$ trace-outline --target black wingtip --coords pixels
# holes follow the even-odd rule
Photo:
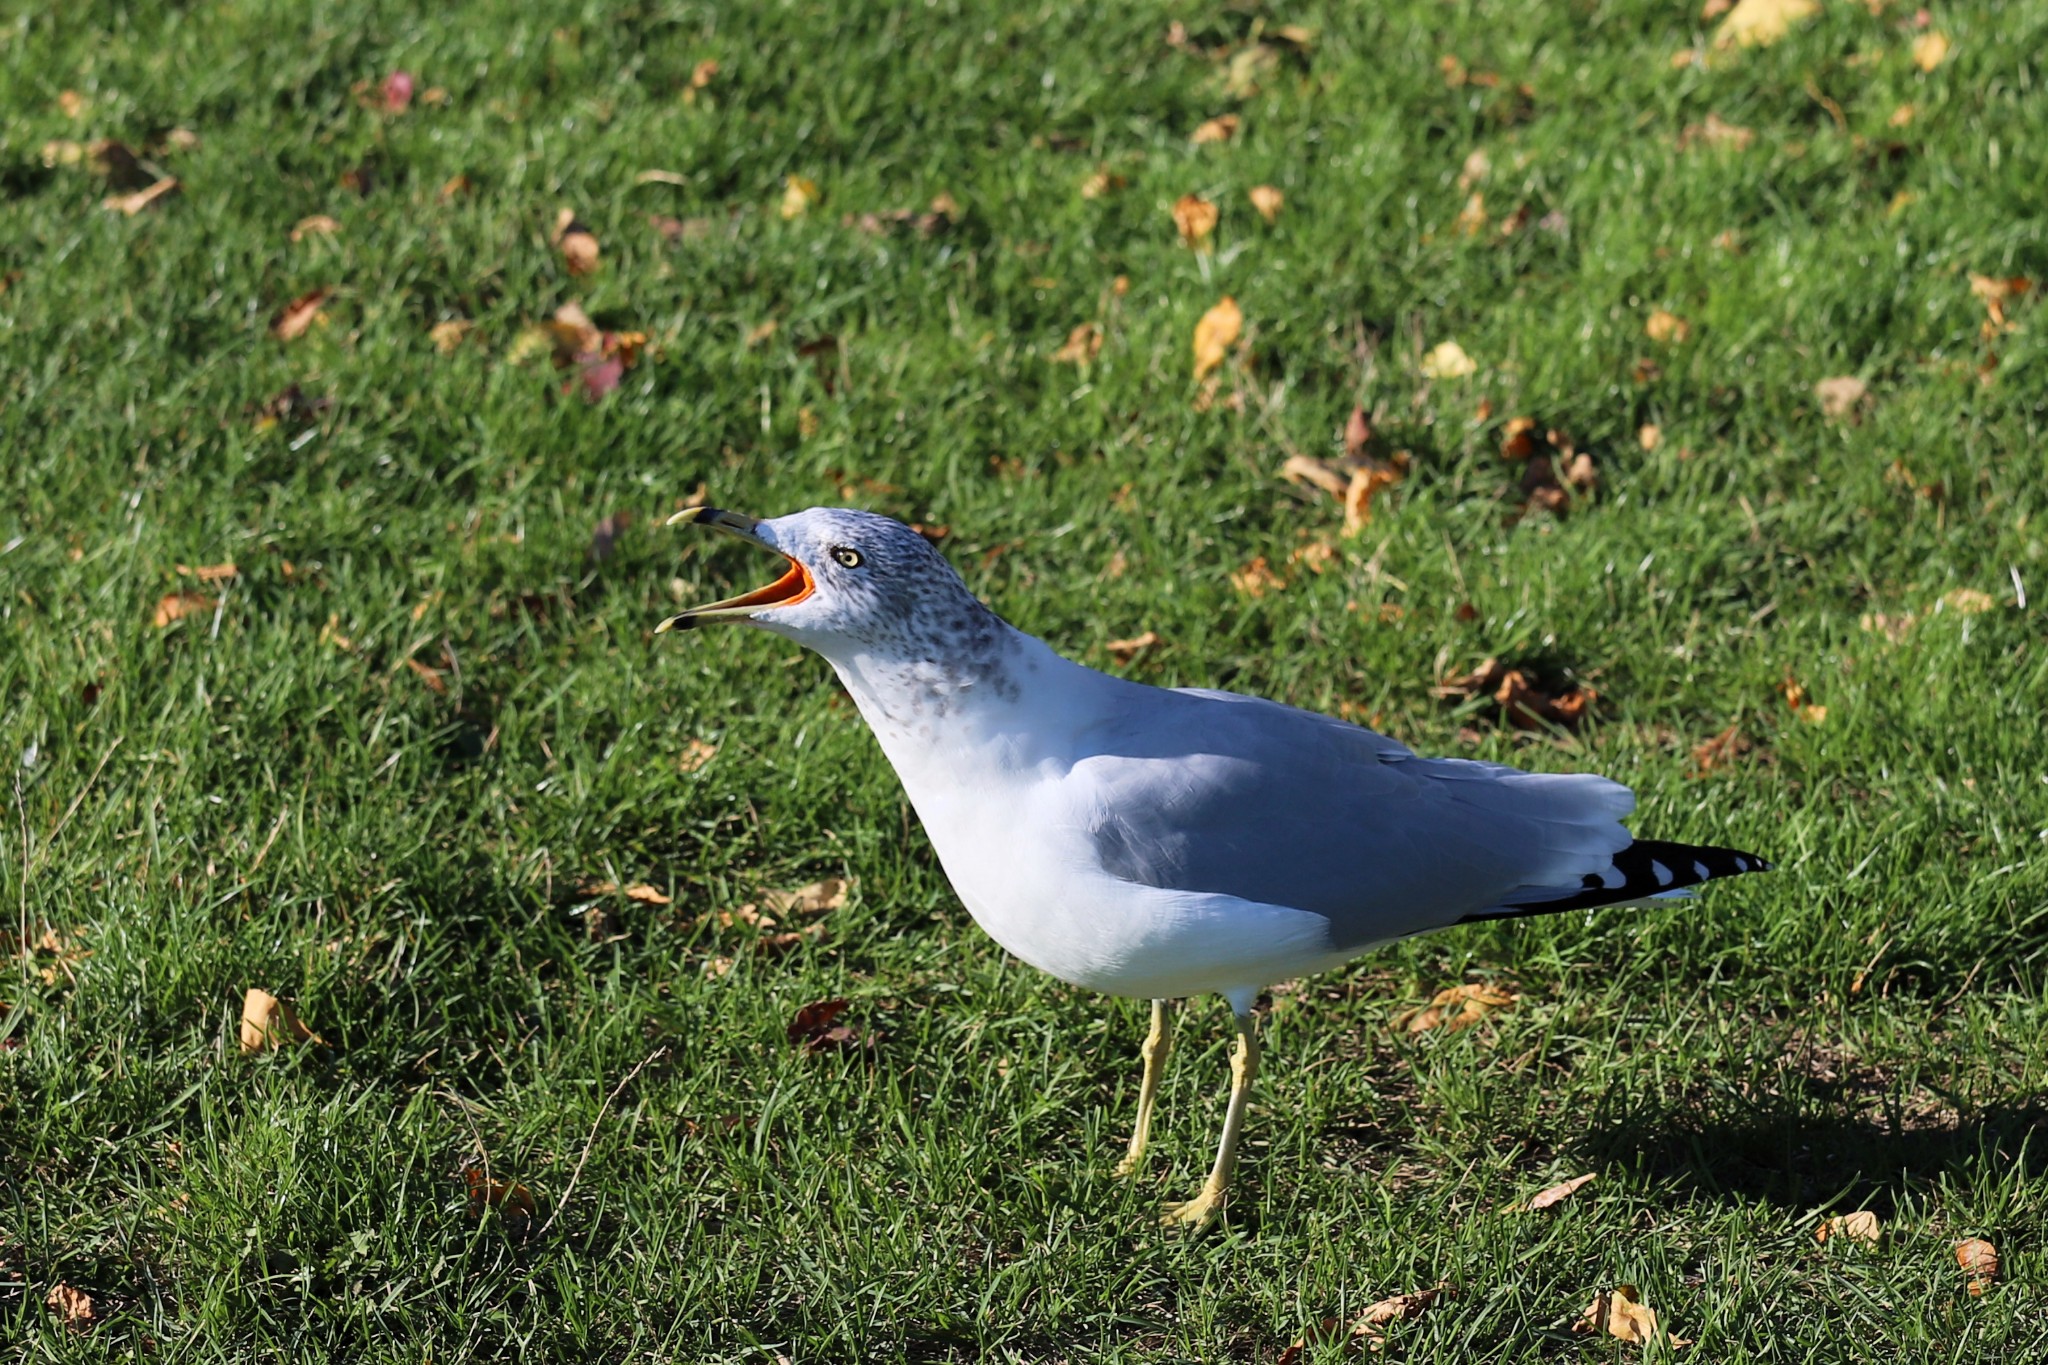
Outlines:
[[[1498,906],[1464,917],[1459,923],[1566,912],[1640,900],[1689,888],[1723,877],[1774,870],[1774,864],[1756,855],[1732,849],[1639,839],[1614,856],[1612,866],[1603,873],[1587,875],[1575,893]]]

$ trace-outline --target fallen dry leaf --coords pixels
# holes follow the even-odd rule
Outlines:
[[[1296,484],[1310,484],[1340,499],[1344,497],[1349,487],[1349,474],[1328,461],[1302,455],[1293,455],[1285,461],[1280,471],[1283,477]]]
[[[1689,338],[1691,329],[1689,322],[1677,315],[1666,310],[1659,309],[1651,312],[1645,323],[1645,333],[1652,342],[1673,345],[1683,343]]]
[[[409,657],[404,660],[405,665],[413,672],[430,691],[438,695],[445,695],[448,687],[443,672],[425,664],[415,658]]]
[[[1878,1215],[1867,1209],[1827,1218],[1815,1230],[1816,1241],[1823,1243],[1835,1238],[1874,1246],[1880,1244],[1883,1238],[1883,1229]]]
[[[1671,1336],[1660,1326],[1657,1313],[1641,1301],[1640,1292],[1633,1284],[1619,1284],[1613,1290],[1598,1294],[1573,1326],[1575,1333],[1604,1333],[1625,1342],[1642,1345],[1661,1340],[1674,1349],[1691,1344],[1688,1339]]]
[[[1638,430],[1638,440],[1640,448],[1646,452],[1655,452],[1662,445],[1662,432],[1660,427],[1651,423],[1645,423]]]
[[[1275,224],[1284,206],[1285,200],[1283,192],[1270,184],[1262,184],[1253,187],[1246,193],[1255,210],[1268,225]]]
[[[1912,41],[1911,52],[1913,63],[1922,73],[1931,73],[1945,61],[1951,46],[1950,40],[1940,31],[1927,31],[1916,36]]]
[[[193,591],[186,591],[163,595],[155,605],[152,621],[156,628],[161,629],[186,616],[198,613],[210,614],[217,609],[220,599],[204,593]]]
[[[1198,381],[1206,377],[1222,364],[1230,348],[1240,337],[1243,321],[1242,312],[1232,297],[1226,296],[1204,314],[1195,327],[1193,336],[1194,378]]]
[[[1108,641],[1104,648],[1118,664],[1128,664],[1138,656],[1161,643],[1161,637],[1155,632],[1149,630],[1137,636]]]
[[[1467,377],[1477,372],[1478,366],[1455,340],[1447,340],[1436,345],[1422,358],[1421,371],[1425,377],[1435,380],[1447,380]]]
[[[509,1219],[516,1217],[528,1221],[537,1215],[537,1201],[528,1187],[516,1181],[491,1179],[480,1169],[469,1167],[463,1173],[468,1199],[469,1217],[473,1220],[480,1219],[486,1209],[494,1208]]]
[[[1830,419],[1855,419],[1867,397],[1867,386],[1861,379],[1854,376],[1839,376],[1821,379],[1815,384],[1814,391],[1824,416]]]
[[[76,120],[83,118],[90,108],[90,102],[76,90],[67,88],[60,91],[57,97],[57,103],[61,112],[71,119]]]
[[[1079,192],[1083,199],[1096,199],[1107,195],[1123,188],[1127,182],[1124,176],[1110,172],[1106,167],[1099,167],[1082,180]]]
[[[719,747],[707,741],[693,738],[687,742],[677,764],[679,771],[686,774],[700,771],[716,754]]]
[[[1994,610],[1997,604],[1996,599],[1980,590],[1969,588],[1957,588],[1944,593],[1940,599],[1940,605],[1948,610],[1965,615],[1975,615]]]
[[[177,573],[197,578],[201,582],[219,582],[228,580],[238,576],[238,567],[233,561],[222,562],[222,563],[192,567],[181,564],[175,565]]]
[[[1229,581],[1236,590],[1253,599],[1261,597],[1269,591],[1284,589],[1286,585],[1285,578],[1273,571],[1265,555],[1258,555],[1240,569],[1229,574]]]
[[[1209,240],[1219,220],[1220,211],[1214,203],[1194,194],[1181,196],[1172,207],[1172,217],[1184,243],[1198,253],[1209,250]]]
[[[1103,341],[1102,329],[1094,322],[1085,322],[1073,327],[1065,342],[1050,358],[1053,363],[1068,363],[1084,365],[1092,361],[1100,352]]]
[[[810,1003],[800,1008],[786,1027],[786,1036],[790,1043],[800,1045],[809,1053],[837,1050],[850,1050],[878,1044],[884,1036],[877,1031],[864,1040],[851,1026],[835,1023],[848,1007],[849,1003],[846,999],[833,999]]]
[[[1439,991],[1427,1006],[1410,1009],[1396,1016],[1393,1026],[1412,1035],[1442,1027],[1454,1032],[1475,1025],[1492,1012],[1511,1008],[1520,998],[1511,992],[1484,983],[1466,983]]]
[[[1973,1297],[1982,1295],[2000,1277],[2001,1267],[1999,1254],[1994,1244],[1984,1239],[1972,1238],[1957,1244],[1953,1251],[1961,1269],[1969,1277],[1968,1290]]]
[[[470,191],[473,187],[471,179],[466,174],[458,173],[445,181],[438,189],[436,195],[437,202],[444,204],[450,203]]]
[[[1678,138],[1679,150],[1689,150],[1697,146],[1739,152],[1746,150],[1756,139],[1752,129],[1723,120],[1717,113],[1709,112],[1704,122],[1687,125]],[[1732,240],[1732,233],[1723,233],[1728,237]],[[1722,245],[1718,236],[1715,245]]]
[[[694,66],[685,95],[686,100],[693,99],[698,92],[708,88],[720,70],[720,63],[713,59],[701,60]]]
[[[383,81],[380,88],[380,98],[383,109],[388,113],[402,113],[408,108],[413,99],[415,83],[412,74],[403,70],[394,70]]]
[[[1225,114],[1205,121],[1197,127],[1191,137],[1191,142],[1197,145],[1224,143],[1232,139],[1240,127],[1240,117],[1234,114]]]
[[[82,1331],[94,1321],[92,1296],[61,1282],[48,1291],[45,1297],[45,1306],[56,1313],[65,1326]]]
[[[1345,1333],[1349,1348],[1380,1352],[1388,1342],[1383,1328],[1390,1324],[1412,1320],[1418,1317],[1440,1298],[1450,1294],[1447,1285],[1396,1295],[1372,1304],[1351,1323]],[[1327,1344],[1336,1337],[1338,1321],[1328,1318],[1289,1345],[1276,1360],[1276,1365],[1298,1365],[1311,1345]]]
[[[1862,614],[1859,618],[1859,628],[1866,632],[1879,635],[1891,643],[1901,643],[1919,619],[1912,613],[1890,613],[1872,612]]]
[[[1589,715],[1599,696],[1596,690],[1576,684],[1554,695],[1539,688],[1531,675],[1523,670],[1506,668],[1498,659],[1488,658],[1471,674],[1446,680],[1432,689],[1432,694],[1442,700],[1463,701],[1480,696],[1491,696],[1500,706],[1503,717],[1515,728],[1539,729],[1552,725],[1574,730]]]
[[[165,176],[145,188],[132,193],[109,196],[103,200],[103,207],[131,217],[156,205],[179,190],[180,182],[174,177]]]
[[[1484,231],[1488,222],[1483,193],[1474,190],[1469,196],[1464,206],[1454,220],[1453,227],[1462,236],[1475,236]]]
[[[450,319],[437,323],[429,329],[429,337],[437,352],[445,355],[456,351],[475,325],[473,321],[465,319]]]
[[[672,898],[651,885],[644,883],[638,883],[624,888],[623,894],[629,899],[652,905],[667,905],[672,903]]]
[[[1399,469],[1373,461],[1368,467],[1353,470],[1343,496],[1344,530],[1346,535],[1355,534],[1369,522],[1372,501],[1377,492],[1398,483],[1403,476]]]
[[[1694,746],[1692,751],[1696,772],[1702,776],[1733,762],[1753,749],[1753,742],[1740,731],[1739,725],[1732,724],[1724,730]]]
[[[1812,17],[1820,11],[1819,0],[1738,0],[1717,29],[1713,41],[1715,48],[1725,50],[1741,47],[1767,46],[1783,38],[1794,25]]]
[[[798,175],[790,175],[786,177],[784,190],[779,207],[780,216],[787,222],[805,216],[821,197],[820,189],[814,181]]]
[[[551,239],[560,253],[571,276],[586,276],[596,271],[600,263],[600,246],[593,232],[578,219],[573,209],[565,207],[558,212]]]
[[[239,1032],[240,1048],[244,1054],[282,1048],[291,1043],[310,1042],[325,1046],[324,1041],[302,1022],[291,1005],[259,988],[250,988],[245,995]]]
[[[1827,707],[1810,703],[1805,687],[1796,678],[1788,674],[1781,682],[1778,688],[1788,707],[1803,723],[1820,724],[1825,722],[1827,715]]]
[[[845,904],[852,885],[848,880],[840,878],[829,878],[792,890],[770,890],[762,893],[762,902],[769,909],[780,914],[795,912],[807,915],[819,914],[840,908]]]
[[[1549,1208],[1566,1200],[1596,1178],[1596,1173],[1589,1173],[1550,1186],[1529,1199],[1523,1208],[1532,1212]]]
[[[288,304],[272,323],[271,334],[280,341],[292,341],[303,335],[320,317],[321,305],[333,295],[334,289],[324,286],[307,292]]]
[[[290,241],[297,243],[310,236],[331,236],[341,232],[341,223],[327,214],[314,214],[301,219],[290,232]]]

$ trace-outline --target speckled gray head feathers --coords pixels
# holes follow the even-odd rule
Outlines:
[[[757,523],[758,540],[801,564],[816,586],[802,600],[756,613],[751,623],[790,637],[830,657],[850,652],[903,660],[969,661],[987,653],[1003,630],[1000,621],[972,594],[948,562],[917,532],[892,518],[854,509],[814,508]]]

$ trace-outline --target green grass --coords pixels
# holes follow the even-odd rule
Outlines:
[[[63,5],[0,27],[0,727],[0,921],[0,1336],[34,1359],[1269,1360],[1308,1324],[1443,1281],[1459,1296],[1397,1330],[1403,1360],[1607,1360],[1641,1352],[1566,1330],[1597,1290],[1631,1281],[1702,1361],[2023,1360],[2048,1348],[2048,863],[2046,313],[2024,296],[1992,340],[1967,275],[2047,276],[2044,15],[1990,4],[1937,10],[1950,59],[1918,72],[1909,9],[1838,4],[1775,48],[1677,71],[1668,58],[1704,37],[1691,4],[1226,6],[481,3],[426,21],[395,3]],[[954,901],[888,767],[819,662],[758,633],[653,638],[663,613],[758,579],[759,556],[655,526],[697,483],[758,515],[843,499],[952,529],[944,550],[1016,624],[1100,666],[1111,638],[1160,633],[1127,672],[1358,714],[1421,750],[1608,773],[1637,787],[1643,832],[1754,848],[1782,867],[1672,907],[1467,929],[1404,944],[1271,1001],[1267,1066],[1229,1227],[1197,1241],[1155,1229],[1154,1211],[1197,1185],[1222,1114],[1225,1011],[1187,1010],[1146,1178],[1110,1178],[1133,1106],[1143,1006],[1077,993],[1002,957]],[[1327,571],[1250,598],[1229,573],[1339,531],[1335,501],[1277,477],[1289,452],[1329,456],[1355,403],[1414,467]],[[1491,654],[1597,687],[1598,715],[1578,736],[1522,737],[1429,688]],[[651,345],[614,393],[588,404],[546,362],[512,363],[520,331],[570,299]],[[1501,424],[1520,413],[1570,433],[1601,479],[1567,514],[1521,516]],[[824,875],[859,881],[820,938],[773,957],[715,914]],[[119,137],[180,178],[181,195],[127,218],[89,168],[44,165],[46,142]],[[1521,1003],[1464,1033],[1396,1034],[1395,1014],[1467,978],[1511,983]],[[251,985],[291,997],[330,1047],[240,1056],[239,1000]],[[1242,304],[1250,345],[1200,412],[1189,333],[1222,294]],[[783,1036],[799,1005],[844,996],[872,1051],[808,1056]],[[1223,61],[1265,23],[1319,30],[1237,97]],[[217,607],[157,629],[153,604],[221,560],[240,566]],[[538,1219],[468,1216],[464,1166],[531,1187]],[[943,191],[962,207],[950,231],[874,236],[843,218],[924,206]],[[1524,231],[1460,234],[1460,166],[1478,148],[1490,223],[1526,209]],[[547,235],[570,205],[603,243],[599,273],[571,279]],[[1223,206],[1213,256],[1180,245],[1167,209],[1192,190]],[[401,67],[447,98],[387,116],[351,92]],[[1819,1218],[1866,1206],[1887,1220],[1882,1248],[1814,1244]],[[1973,1299],[1950,1251],[1973,1234],[1999,1244],[2005,1282]],[[1812,386],[1848,373],[1871,388],[1860,423],[1827,420]],[[330,285],[325,323],[286,343],[268,329],[289,300]],[[1599,1180],[1547,1216],[1505,1210],[1552,1180],[1591,1170]],[[1422,353],[1454,338],[1480,365],[1466,380],[1424,380]],[[1755,749],[1701,777],[1691,748],[1734,724]],[[1086,372],[1047,359],[1081,321],[1107,332]],[[1754,134],[1744,150],[1680,145],[1711,113]],[[67,1330],[44,1301],[58,1283],[92,1295],[94,1323]],[[776,213],[786,175],[823,189],[808,217]],[[288,385],[332,406],[255,420]],[[1866,612],[1921,617],[1900,642],[1858,626]],[[1777,690],[1792,675],[1827,716],[1803,724]],[[1192,128],[1234,110],[1238,139],[1197,148]],[[600,563],[591,530],[615,512],[635,519]],[[1644,336],[1656,308],[1691,322],[1680,345]],[[1244,198],[1260,182],[1287,195],[1270,229]],[[476,332],[444,357],[427,329],[458,317]],[[578,890],[652,882],[670,906]],[[1982,614],[1932,609],[1958,588],[1993,599]],[[1078,194],[1098,166],[1128,182],[1104,199]],[[1443,54],[1501,83],[1446,84]],[[647,215],[703,221],[672,244]],[[317,212],[341,232],[289,240]]]

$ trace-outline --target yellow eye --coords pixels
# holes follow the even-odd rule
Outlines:
[[[856,550],[846,547],[834,547],[830,552],[833,558],[841,565],[850,568],[859,567],[863,561],[862,557]]]

